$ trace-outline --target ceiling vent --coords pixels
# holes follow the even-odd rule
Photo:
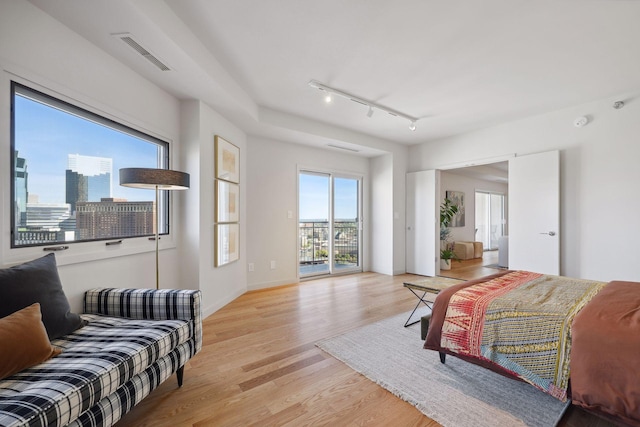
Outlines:
[[[352,152],[360,152],[360,150],[355,149],[342,146],[335,145],[331,144],[329,144],[326,146],[333,148],[344,150]]]
[[[113,34],[113,36],[118,38],[128,45],[145,58],[153,64],[159,69],[163,71],[170,71],[170,68],[161,61],[141,45],[134,39],[132,34],[128,33],[121,33],[117,34]]]

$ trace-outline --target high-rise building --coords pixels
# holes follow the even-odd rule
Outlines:
[[[26,225],[27,218],[28,188],[28,175],[26,159],[22,158],[18,156],[18,151],[14,151],[15,177],[14,185],[15,191],[15,216],[14,220],[16,228],[22,227]]]
[[[62,229],[61,223],[65,223],[71,216],[69,204],[37,203],[28,203],[27,206],[26,225],[32,229],[42,229],[46,230],[57,229]]]
[[[24,245],[48,243],[52,243],[58,241],[71,241],[75,240],[75,222],[70,213],[70,206],[66,204],[40,203],[30,200],[27,204],[25,216],[25,223],[18,228],[15,234],[15,243],[19,245]],[[37,199],[34,196],[29,199]]]
[[[150,201],[144,202],[129,202],[123,199],[102,198],[100,202],[78,202],[76,206],[76,230],[78,239],[84,240],[151,235],[155,233],[154,225],[155,203]]]
[[[68,164],[66,172],[66,203],[70,204],[72,212],[76,212],[76,204],[79,202],[97,202],[104,198],[112,198],[112,188],[111,181],[113,165],[113,160],[108,158],[89,156],[85,156],[77,154],[68,154]]]

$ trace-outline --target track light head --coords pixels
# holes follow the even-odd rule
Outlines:
[[[373,108],[370,105],[367,113],[367,117],[371,118],[374,112]]]
[[[325,102],[327,103],[331,103],[332,101],[332,96],[331,92],[325,91],[326,93],[324,97]]]
[[[409,126],[409,128],[411,131],[415,131],[416,129],[416,122],[414,121],[412,121]]]

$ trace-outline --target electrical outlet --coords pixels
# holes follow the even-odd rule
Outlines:
[[[277,261],[273,260],[271,261],[270,262],[270,267],[272,270],[276,269],[276,262]]]
[[[249,272],[253,272],[254,270],[254,263],[249,263],[248,266],[248,270]]]

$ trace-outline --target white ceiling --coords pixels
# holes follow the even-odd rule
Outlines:
[[[335,144],[359,149],[364,156],[378,153],[368,141],[389,141],[405,144],[416,144],[639,89],[640,85],[640,0],[394,0],[231,0],[91,0],[30,0],[34,4],[176,97],[201,99],[249,133],[301,143],[320,145]],[[308,86],[311,78],[419,119],[415,133],[408,130],[408,121],[378,112],[368,119],[367,108],[339,97],[326,105],[319,91]],[[160,71],[111,34],[131,32],[137,41],[171,68],[168,72]]]

